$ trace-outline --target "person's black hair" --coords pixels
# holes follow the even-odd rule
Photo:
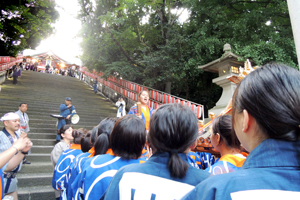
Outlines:
[[[107,151],[110,147],[110,140],[109,138],[112,130],[116,122],[116,118],[106,117],[108,118],[106,118],[100,122],[101,123],[97,126],[98,130],[98,136],[97,138],[94,146],[95,150],[95,155],[106,154]]]
[[[92,131],[88,131],[82,138],[80,144],[81,144],[81,148],[83,153],[88,152],[92,147],[91,140],[90,142],[91,136]],[[84,134],[83,130],[78,129],[78,131],[82,131]]]
[[[20,108],[23,104],[27,105],[27,103],[23,102],[22,103],[21,102],[19,106]]]
[[[235,114],[243,112],[245,110],[255,119],[262,132],[267,138],[280,139],[290,141],[296,141],[299,139],[300,131],[299,127],[300,123],[300,114],[299,110],[300,106],[300,72],[297,70],[282,64],[274,63],[269,63],[253,71],[242,80],[235,91],[233,98],[233,126],[235,119]]]
[[[91,138],[91,142],[94,147],[96,140],[98,136],[98,126],[97,126],[92,129]]]
[[[183,153],[196,141],[198,134],[198,122],[197,118],[191,109],[186,106],[183,106],[179,104],[164,104],[158,108],[152,116],[150,120],[149,139],[152,147],[155,152],[168,152],[170,156],[168,163],[169,170],[172,177],[181,178],[185,177],[187,171],[189,166],[187,162],[184,162],[178,154],[179,153]]]
[[[73,143],[76,144],[81,144],[81,139],[83,138],[84,134],[82,130],[73,130],[72,135],[74,139],[73,138]]]
[[[115,155],[119,156],[123,159],[136,159],[140,157],[141,155],[146,142],[146,132],[144,122],[139,118],[135,115],[126,115],[120,118],[119,118],[114,127],[112,131],[110,136],[111,148]]]
[[[64,134],[66,130],[68,130],[70,127],[73,128],[71,125],[67,124],[68,125],[65,125],[58,130],[58,136],[59,134],[62,140],[64,138],[60,135],[63,134]]]
[[[232,116],[230,115],[222,115],[215,118],[212,123],[212,134],[215,134],[219,133],[220,137],[220,142],[224,142],[227,147],[231,148],[235,148],[239,149],[240,147],[240,142],[237,137],[232,127]]]

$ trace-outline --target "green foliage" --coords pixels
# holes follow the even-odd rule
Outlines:
[[[172,82],[172,94],[203,104],[209,109],[214,106],[215,102],[219,99],[222,91],[220,87],[212,83],[212,79],[218,75],[200,71],[198,67],[219,58],[223,55],[223,45],[227,43],[231,44],[233,52],[243,57],[252,59],[256,64],[261,65],[271,61],[283,62],[297,68],[297,60],[288,11],[287,2],[283,0],[258,0],[254,1],[248,0],[241,1],[235,0],[184,0],[180,1],[168,0],[157,0],[153,1],[137,0],[102,1],[96,0],[94,5],[88,0],[78,0],[82,8],[79,17],[84,24],[81,33],[84,39],[82,43],[83,54],[81,58],[88,68],[102,71],[108,76],[116,76],[164,91],[165,83]],[[186,9],[191,13],[187,22],[179,23],[180,12],[174,13],[171,9]]]
[[[58,13],[54,8],[55,4],[54,1],[48,0],[12,0],[8,1],[0,1],[0,6],[2,11],[0,14],[0,55],[5,56],[15,56],[21,51],[28,49],[33,49],[38,46],[41,40],[46,38],[53,33],[53,27],[50,25],[55,22],[59,17]]]

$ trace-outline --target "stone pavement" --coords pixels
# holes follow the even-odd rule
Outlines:
[[[71,97],[76,110],[80,117],[80,122],[72,127],[77,128],[85,128],[89,130],[96,126],[100,121],[106,117],[116,117],[117,108],[109,101],[98,94],[94,94],[92,88],[75,78],[57,75],[28,71],[22,71],[22,77],[18,79],[18,85],[13,85],[11,79],[7,80],[1,85],[0,100],[0,117],[8,112],[17,111],[20,103],[25,101],[28,105],[28,109],[27,113],[29,117],[30,132],[28,134],[33,143],[32,154],[27,156],[27,160],[32,162],[30,165],[23,165],[22,169],[17,176],[19,181],[18,186],[19,200],[31,199],[32,200],[46,200],[55,199],[54,195],[54,191],[51,185],[53,171],[53,167],[50,160],[50,154],[55,144],[56,124],[57,119],[50,117],[50,114],[59,114],[59,105],[64,102],[65,97]],[[4,123],[0,123],[1,130]]]

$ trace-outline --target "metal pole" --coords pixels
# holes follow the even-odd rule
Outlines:
[[[289,13],[292,27],[294,39],[296,50],[298,61],[298,65],[300,69],[300,1],[298,0],[287,0]]]

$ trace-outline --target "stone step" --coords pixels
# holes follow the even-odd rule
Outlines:
[[[52,146],[48,146],[40,145],[42,146],[38,145],[34,145],[31,149],[31,153],[39,153],[46,154],[50,154],[53,149],[54,145]]]
[[[46,156],[44,157],[48,157],[48,160],[46,161],[35,161],[31,159],[33,157],[27,156],[26,159],[32,163],[30,164],[28,164],[22,165],[22,168],[21,171],[17,174],[21,173],[20,174],[24,176],[26,174],[46,173],[53,173],[54,167],[51,161],[50,154],[46,154],[50,156]]]
[[[33,153],[31,154],[26,156],[27,160],[29,160],[31,162],[50,162],[51,160],[51,154],[46,154],[42,153],[44,154],[39,153],[37,154]]]
[[[56,133],[32,133],[30,132],[27,134],[30,139],[55,139],[56,137]]]
[[[47,185],[49,186],[44,186],[26,187],[19,187],[18,190],[18,199],[21,200],[54,200],[55,198],[54,190],[51,185]]]
[[[56,143],[56,139],[31,139],[31,140],[33,144],[34,147],[36,145],[41,146],[39,145],[54,146]]]
[[[52,182],[53,173],[36,173],[24,174],[18,173],[17,177],[18,181],[18,187],[29,187],[46,186],[51,186]]]

